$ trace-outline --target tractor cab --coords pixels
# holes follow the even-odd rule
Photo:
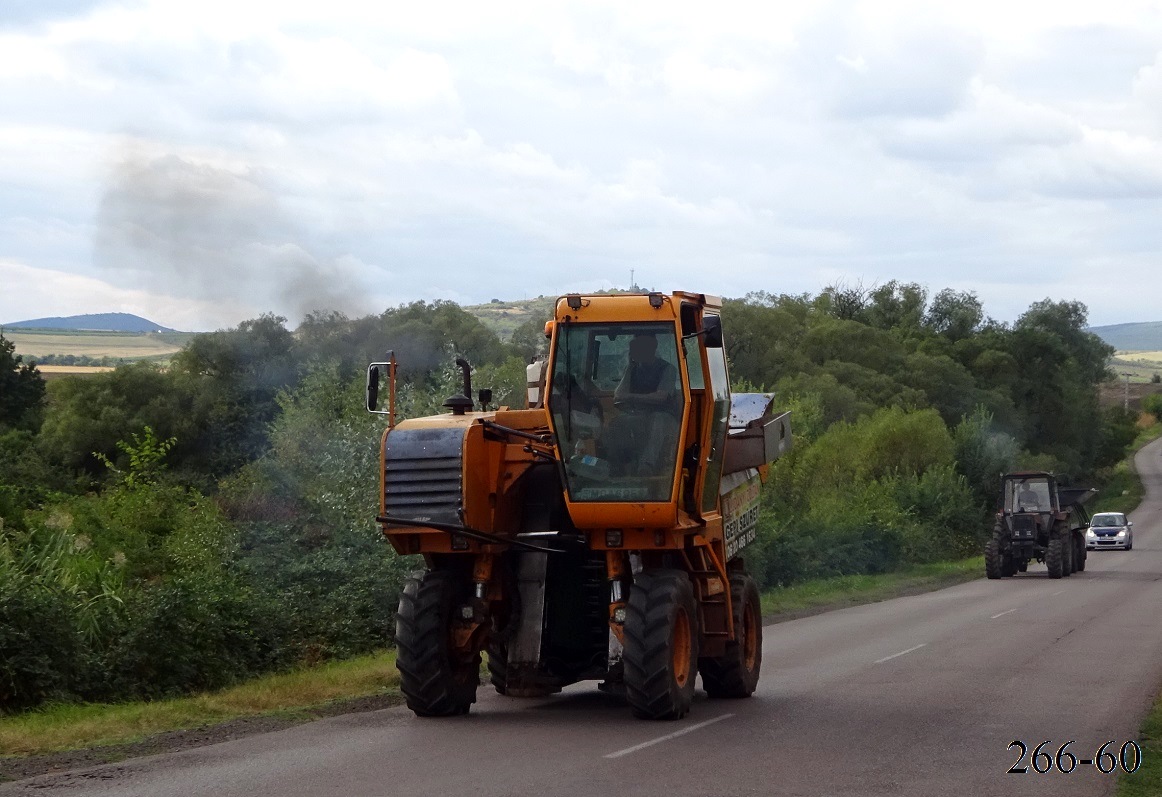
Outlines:
[[[557,447],[569,516],[578,527],[675,528],[717,510],[731,408],[731,400],[717,300],[703,295],[650,293],[603,296],[569,296],[559,299],[551,326],[551,342],[547,374],[546,406]]]
[[[1006,474],[1003,479],[1002,490],[1002,516],[1013,540],[1032,544],[1039,539],[1043,545],[1059,511],[1056,479],[1052,474],[1039,472]]]
[[[1004,513],[1009,516],[1020,515],[1036,515],[1039,521],[1059,511],[1056,483],[1052,475],[1043,473],[1032,474],[1011,474],[1005,477],[1003,489]]]

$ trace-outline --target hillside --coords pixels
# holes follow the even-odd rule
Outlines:
[[[1093,327],[1088,330],[1099,337],[1119,351],[1130,351],[1134,352],[1162,350],[1162,321],[1157,322],[1146,322],[1130,323]]]
[[[533,318],[549,318],[556,296],[540,296],[535,298],[510,301],[495,300],[487,304],[464,306],[464,310],[481,320],[484,325],[495,332],[503,340],[508,341],[517,327]]]
[[[45,329],[139,333],[146,332],[174,332],[175,330],[136,315],[125,313],[99,313],[60,317],[51,317],[6,323],[1,326],[8,328],[31,329]]]
[[[495,331],[502,340],[508,341],[517,327],[533,318],[546,320],[552,315],[554,303],[560,297],[556,294],[539,296],[535,298],[507,301],[495,299],[486,304],[465,306],[462,309],[476,317],[487,327]],[[614,294],[632,292],[618,289],[591,291],[595,294]],[[643,290],[637,287],[633,290]]]

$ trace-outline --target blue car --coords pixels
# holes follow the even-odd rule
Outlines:
[[[1124,513],[1114,512],[1096,513],[1092,518],[1090,526],[1086,531],[1086,547],[1091,550],[1102,549],[1116,549],[1131,550],[1133,546],[1133,522],[1128,520]]]

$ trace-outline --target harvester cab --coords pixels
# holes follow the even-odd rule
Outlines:
[[[789,416],[773,412],[771,394],[731,395],[717,298],[695,293],[562,296],[547,327],[548,361],[529,365],[527,407],[472,411],[470,398],[447,414],[388,423],[383,439],[380,525],[397,552],[423,555],[426,569],[405,584],[397,617],[398,664],[407,704],[419,715],[464,714],[475,699],[480,654],[486,652],[493,686],[504,695],[545,695],[579,680],[603,680],[603,688],[624,693],[636,716],[675,719],[689,711],[697,674],[712,697],[746,697],[756,688],[761,660],[761,623],[757,587],[738,554],[755,538],[760,491],[769,463],[791,448]],[[369,369],[369,410],[383,372],[394,376],[394,361]]]
[[[1086,555],[1084,530],[1088,524],[1088,517],[1083,505],[1096,491],[1085,488],[1063,488],[1054,474],[1045,472],[1023,472],[1003,475],[1001,487],[1001,498],[992,535],[985,547],[986,575],[992,579],[1026,571],[1030,561],[1046,563],[1049,578],[1060,578],[1085,569]]]

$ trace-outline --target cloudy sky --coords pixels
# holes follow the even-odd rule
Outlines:
[[[184,330],[214,329],[272,310],[297,322],[306,311],[331,307],[355,315],[422,298],[474,303],[629,284],[631,268],[641,286],[739,296],[749,291],[815,292],[836,281],[873,285],[896,279],[977,292],[991,316],[1009,321],[1040,297],[1083,300],[1094,324],[1162,319],[1162,4],[1109,1],[839,2],[479,2],[172,0],[0,0],[0,320],[104,311],[133,312]]]

